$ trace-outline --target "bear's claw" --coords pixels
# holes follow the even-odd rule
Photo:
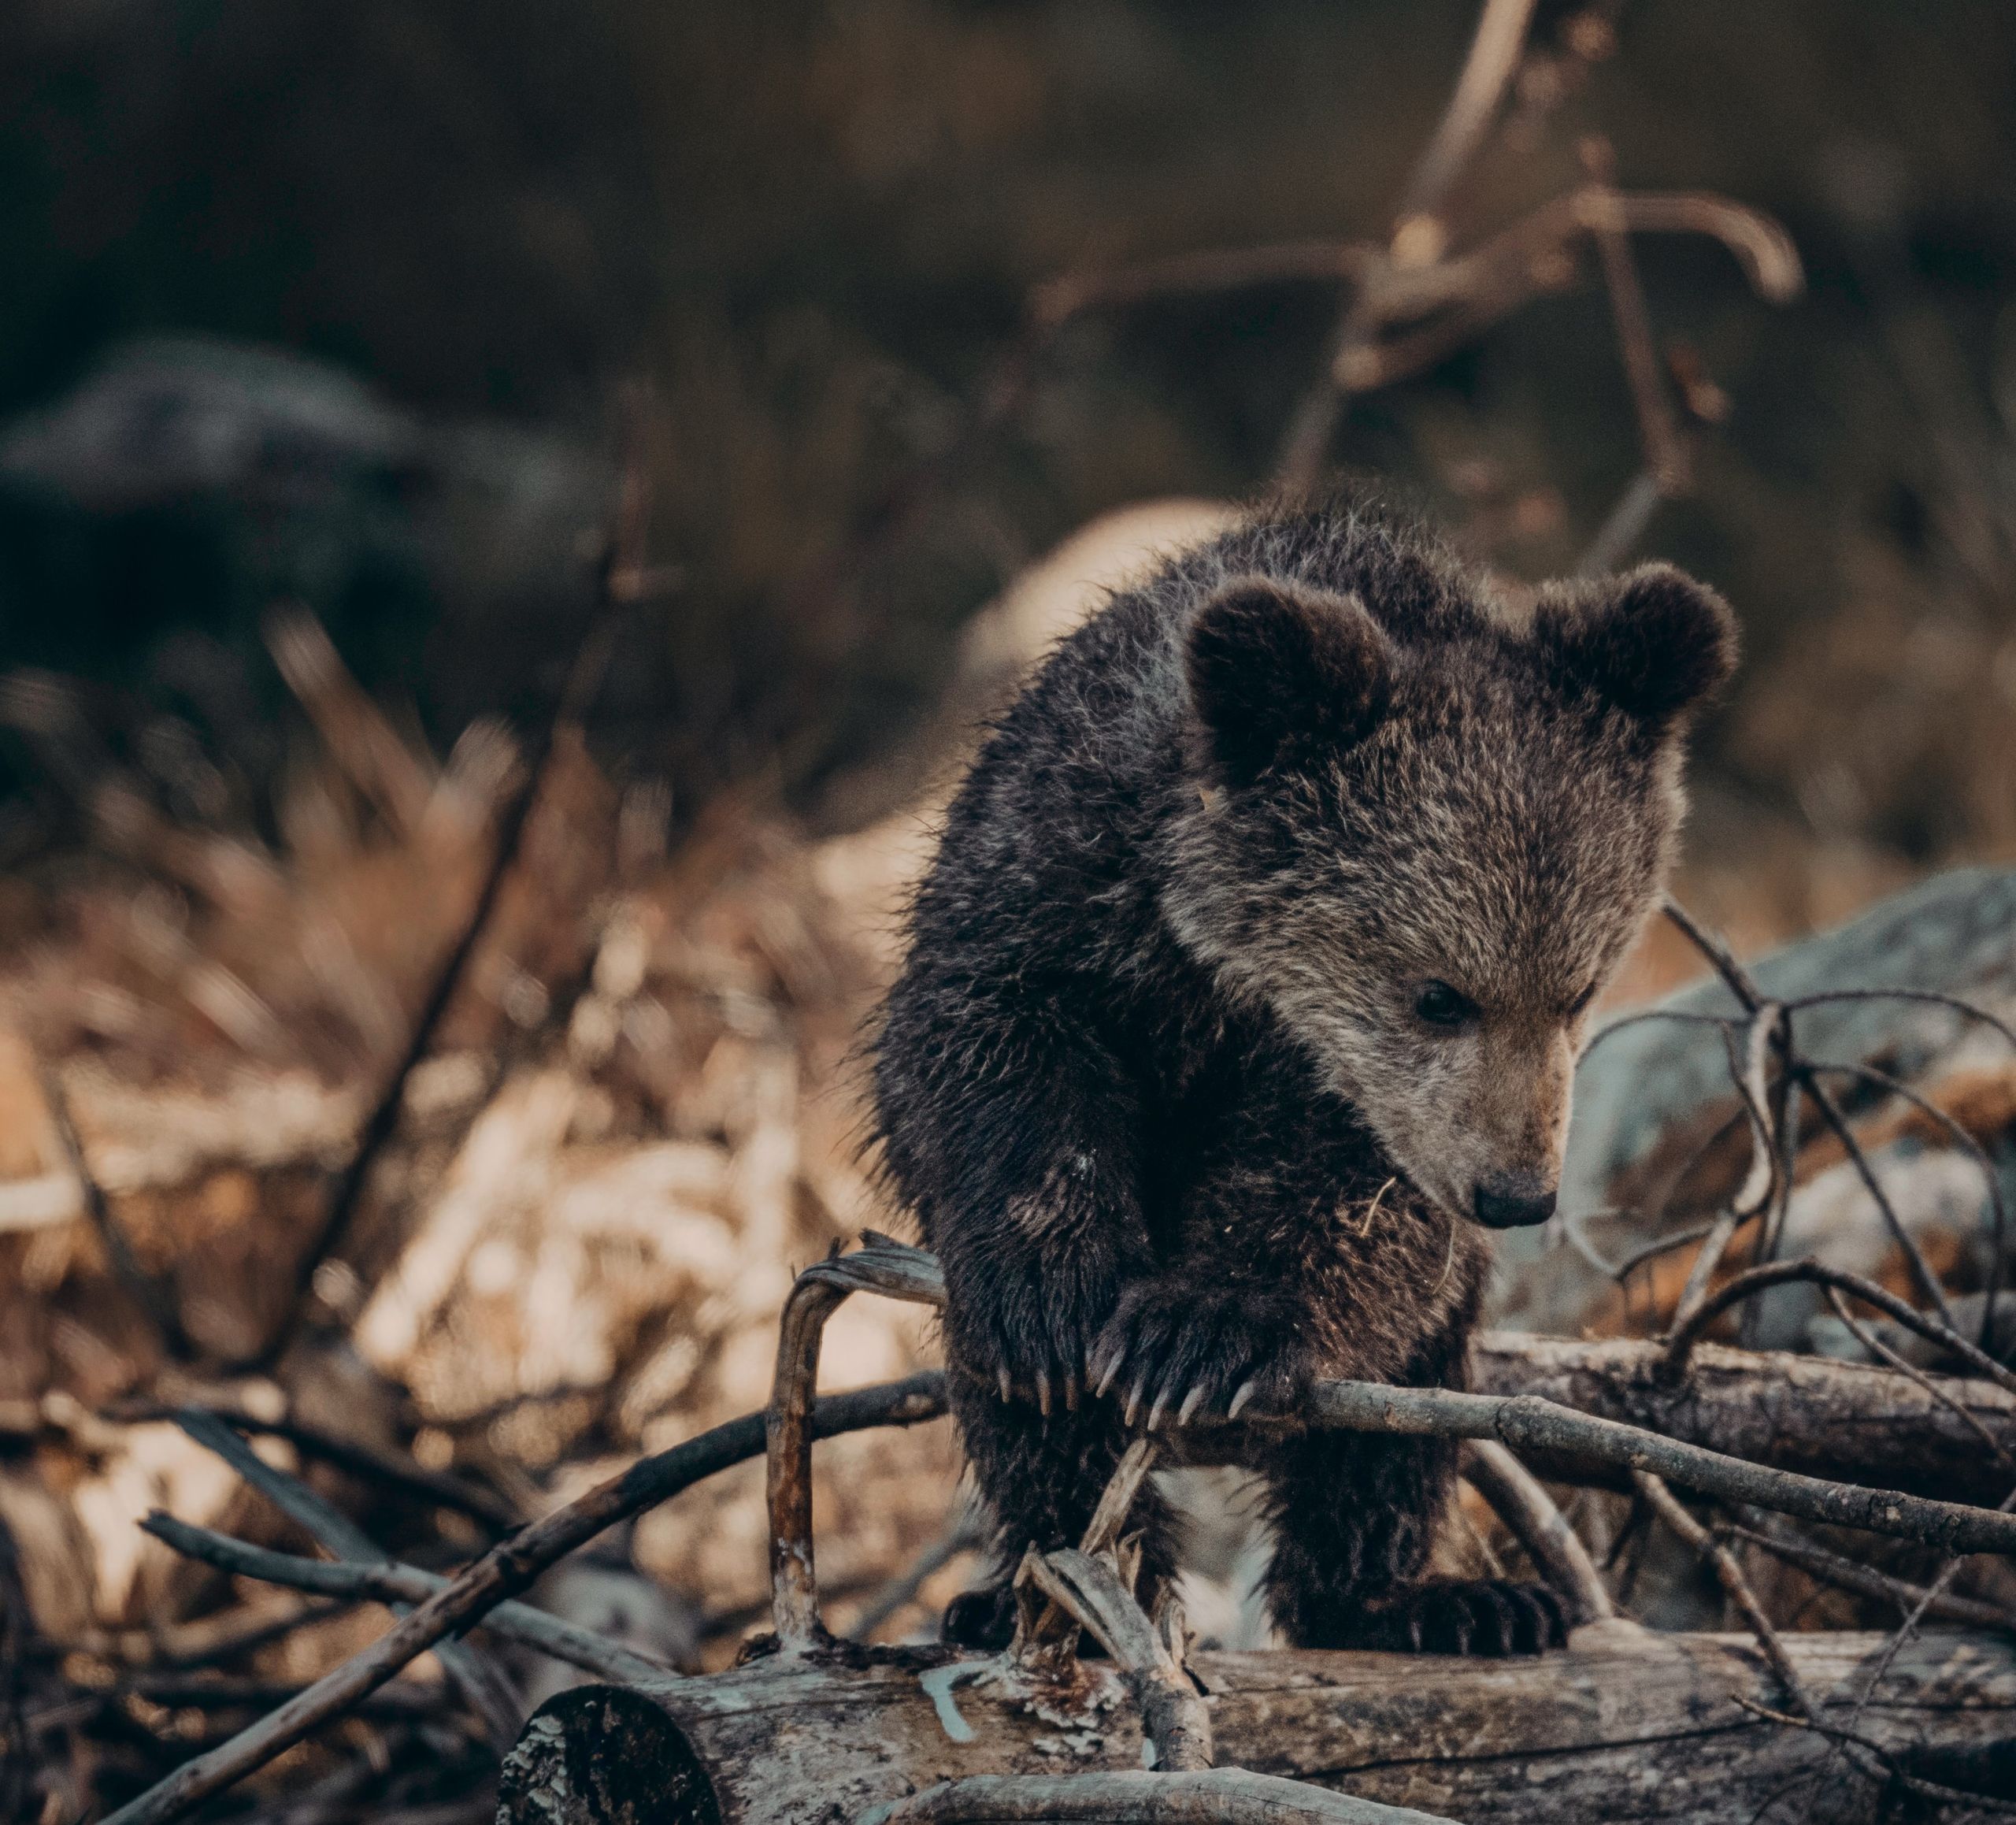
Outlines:
[[[1349,1631],[1351,1638],[1338,1645],[1495,1657],[1539,1653],[1564,1644],[1571,1622],[1561,1597],[1544,1584],[1488,1579],[1433,1581],[1411,1588],[1371,1613],[1362,1627]]]
[[[1123,1363],[1136,1371],[1122,1409],[1122,1423],[1132,1426],[1145,1409],[1145,1428],[1156,1431],[1173,1412],[1173,1425],[1184,1427],[1201,1417],[1234,1417],[1249,1402],[1263,1393],[1272,1404],[1289,1400],[1308,1380],[1293,1315],[1278,1295],[1237,1285],[1203,1291],[1192,1284],[1146,1282],[1129,1287],[1095,1348],[1093,1392],[1102,1396],[1114,1385]]]

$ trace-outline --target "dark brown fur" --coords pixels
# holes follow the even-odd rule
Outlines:
[[[990,738],[951,810],[876,1045],[876,1104],[887,1169],[945,1265],[954,1406],[1005,1556],[1075,1538],[1135,1426],[1291,1400],[1317,1375],[1459,1386],[1489,1261],[1482,1222],[1532,1222],[1551,1209],[1583,1015],[1652,904],[1679,820],[1678,744],[1688,713],[1729,670],[1733,632],[1718,599],[1666,567],[1544,594],[1529,628],[1506,625],[1477,578],[1414,530],[1348,510],[1262,514],[1114,601],[1059,649]],[[1421,1582],[1453,1461],[1436,1441],[1321,1436],[1256,1448],[1277,1539],[1269,1590],[1277,1621],[1295,1641],[1510,1652],[1558,1638],[1559,1607],[1532,1588]],[[996,1640],[1006,1619],[998,1586],[955,1605],[948,1632]],[[1144,1498],[1148,1573],[1173,1566],[1170,1519],[1152,1493]]]

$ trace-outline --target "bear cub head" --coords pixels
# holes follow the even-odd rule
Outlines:
[[[1539,1222],[1554,1211],[1576,1058],[1590,1007],[1655,904],[1681,819],[1681,746],[1689,719],[1733,669],[1735,624],[1718,595],[1669,566],[1650,564],[1619,578],[1544,590],[1528,625],[1514,626],[1437,565],[1431,586],[1380,589],[1375,573],[1348,592],[1260,573],[1226,577],[1197,604],[1182,633],[1188,781],[1162,870],[1164,909],[1181,940],[1235,996],[1263,1003],[1370,1129],[1397,1170],[1444,1211],[1496,1228]]]

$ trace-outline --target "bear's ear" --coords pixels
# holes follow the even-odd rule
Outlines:
[[[1738,634],[1732,612],[1718,593],[1667,564],[1647,564],[1594,589],[1560,592],[1544,596],[1534,618],[1533,635],[1544,658],[1569,688],[1592,691],[1655,729],[1663,730],[1697,708],[1727,681],[1736,665]]]
[[[1212,759],[1236,782],[1249,783],[1272,766],[1350,747],[1372,731],[1386,708],[1393,656],[1392,644],[1356,598],[1316,590],[1266,577],[1250,575],[1230,578],[1196,613],[1188,631],[1185,657],[1191,699]]]

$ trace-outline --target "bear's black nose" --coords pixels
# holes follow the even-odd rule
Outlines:
[[[1477,1221],[1495,1230],[1529,1226],[1545,1222],[1555,1214],[1557,1192],[1531,1172],[1495,1174],[1477,1184],[1473,1200]]]

